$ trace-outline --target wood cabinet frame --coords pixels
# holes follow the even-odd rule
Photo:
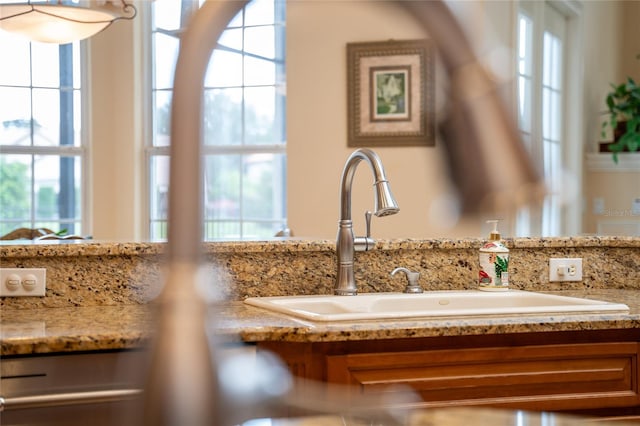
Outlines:
[[[505,334],[501,335],[439,337],[428,338],[306,343],[280,342],[260,342],[257,349],[272,351],[280,356],[295,376],[321,382],[347,385],[351,396],[370,395],[379,396],[384,393],[397,392],[401,395],[408,387],[418,394],[422,401],[415,407],[485,406],[532,410],[559,411],[605,416],[640,414],[640,407],[638,359],[640,335],[638,330],[595,331]],[[404,386],[404,390],[396,390],[395,386]]]

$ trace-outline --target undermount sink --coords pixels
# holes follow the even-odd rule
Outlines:
[[[628,312],[629,308],[624,304],[581,298],[516,290],[501,292],[488,292],[473,290],[460,290],[458,291],[431,291],[419,294],[389,293],[367,293],[354,296],[343,296],[327,295],[263,297],[255,297],[244,299],[247,304],[315,321],[334,321],[401,318],[431,317],[472,316],[535,314],[594,313]]]

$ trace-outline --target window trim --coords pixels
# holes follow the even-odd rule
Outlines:
[[[523,9],[532,19],[535,26],[540,25],[545,2],[565,16],[566,22],[565,49],[563,68],[563,85],[564,89],[562,109],[563,122],[562,167],[570,175],[575,177],[573,186],[569,187],[565,185],[562,195],[563,202],[560,215],[560,235],[572,235],[579,234],[582,227],[582,203],[579,195],[583,193],[583,136],[584,109],[583,104],[584,80],[580,64],[584,64],[584,55],[582,42],[583,30],[582,2],[574,0],[547,0],[543,2],[528,0],[520,0],[514,14],[514,46],[518,47],[518,16]],[[542,116],[537,108],[542,104],[534,102],[532,107],[535,111],[532,121],[532,147],[530,153],[541,174],[543,166],[541,124]],[[528,225],[530,235],[542,235],[541,228],[542,211],[529,212]],[[540,70],[542,66],[541,49],[535,49],[534,62]],[[541,97],[542,90],[541,85],[535,82],[532,91]],[[516,107],[518,100],[518,79],[514,78],[514,88]],[[516,64],[516,78],[518,54],[513,56]],[[535,75],[539,71],[534,71],[534,80],[539,80]],[[575,200],[568,200],[572,196],[576,196]],[[534,28],[534,38],[537,33]]]
[[[137,38],[138,53],[137,57],[141,58],[140,63],[140,70],[136,74],[144,77],[140,79],[141,95],[142,126],[143,152],[141,159],[141,170],[140,179],[142,199],[140,206],[139,224],[142,237],[146,240],[150,239],[151,220],[150,216],[151,196],[151,184],[150,173],[152,156],[159,155],[152,144],[153,132],[153,127],[152,111],[153,107],[152,88],[153,71],[152,52],[152,2],[143,2],[138,9],[140,17]]]

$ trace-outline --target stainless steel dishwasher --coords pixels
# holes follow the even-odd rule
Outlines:
[[[14,425],[132,425],[139,424],[138,419],[145,369],[145,353],[141,351],[113,351],[100,352],[27,356],[7,356],[0,359],[0,422],[3,426]]]

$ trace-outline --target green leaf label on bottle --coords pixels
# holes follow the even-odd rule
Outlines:
[[[509,256],[505,253],[481,252],[479,257],[480,261],[479,280],[479,287],[508,287],[508,270]]]

